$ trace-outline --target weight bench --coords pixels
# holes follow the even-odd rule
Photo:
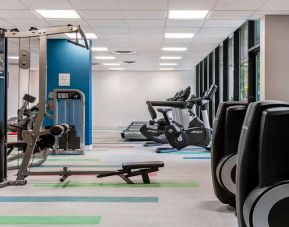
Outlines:
[[[112,176],[118,176],[122,178],[123,180],[129,184],[133,184],[134,182],[130,179],[128,178],[141,175],[143,180],[144,185],[145,184],[150,184],[150,179],[148,174],[150,173],[159,171],[159,168],[164,167],[164,163],[161,161],[154,161],[152,162],[142,162],[124,163],[121,170],[112,171],[108,173],[98,174],[96,178],[100,178]]]

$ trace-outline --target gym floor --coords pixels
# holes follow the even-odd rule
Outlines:
[[[55,226],[86,226],[125,227],[129,226],[150,227],[156,226],[167,227],[190,227],[194,226],[201,227],[237,227],[237,222],[233,210],[217,201],[214,195],[211,181],[210,164],[210,154],[204,150],[196,147],[190,147],[179,153],[159,154],[154,152],[155,148],[144,148],[142,142],[122,142],[119,138],[119,130],[100,130],[94,132],[94,141],[97,141],[92,150],[86,151],[85,156],[50,156],[43,166],[35,168],[35,171],[52,170],[58,170],[64,165],[79,170],[93,170],[97,169],[108,170],[114,170],[120,168],[122,162],[141,161],[163,161],[166,165],[158,172],[151,175],[152,184],[148,185],[139,184],[131,185],[126,184],[118,177],[112,177],[97,179],[93,176],[72,176],[63,184],[59,182],[59,177],[53,176],[36,176],[28,178],[28,185],[21,187],[9,187],[1,189],[0,202],[0,225],[19,226]],[[10,179],[15,178],[15,171],[8,174]],[[141,182],[141,178],[136,178],[135,181]]]

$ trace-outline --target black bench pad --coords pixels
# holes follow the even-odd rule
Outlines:
[[[125,170],[135,169],[148,168],[157,168],[164,167],[164,163],[161,161],[153,161],[149,162],[137,162],[127,163],[123,163],[122,168]]]

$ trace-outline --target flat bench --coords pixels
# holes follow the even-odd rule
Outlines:
[[[100,178],[112,176],[118,176],[122,178],[123,180],[129,184],[133,184],[134,182],[130,179],[128,178],[141,175],[143,180],[144,185],[145,184],[150,184],[149,173],[155,172],[159,171],[159,168],[164,167],[164,163],[161,161],[154,161],[150,162],[140,162],[124,163],[121,170],[112,171],[108,173],[98,174],[96,178]]]

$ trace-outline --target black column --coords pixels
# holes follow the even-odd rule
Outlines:
[[[208,89],[208,61],[206,57],[204,60],[204,91],[207,91]]]
[[[234,32],[234,68],[234,99],[235,101],[239,101],[240,97],[239,96],[240,90],[239,86],[239,82],[240,64],[240,38],[239,29]]]
[[[218,46],[215,50],[215,60],[214,64],[215,76],[215,83],[218,87],[218,90],[215,95],[215,114],[217,110],[220,102],[220,76],[219,78],[220,71],[219,67],[220,61],[219,63],[220,57],[219,59],[220,55],[220,50]]]
[[[228,47],[229,39],[227,38],[223,43],[223,99],[224,101],[228,101],[228,73],[229,69],[228,64]]]
[[[208,67],[208,76],[209,80],[208,85],[209,87],[214,83],[213,78],[213,53],[211,53],[209,54]],[[210,125],[212,125],[214,117],[213,104],[214,106],[214,97],[212,101],[210,101],[209,106],[209,115]]]
[[[200,73],[199,67],[199,63],[196,67],[196,96],[198,97],[200,93],[200,78],[199,71]]]

